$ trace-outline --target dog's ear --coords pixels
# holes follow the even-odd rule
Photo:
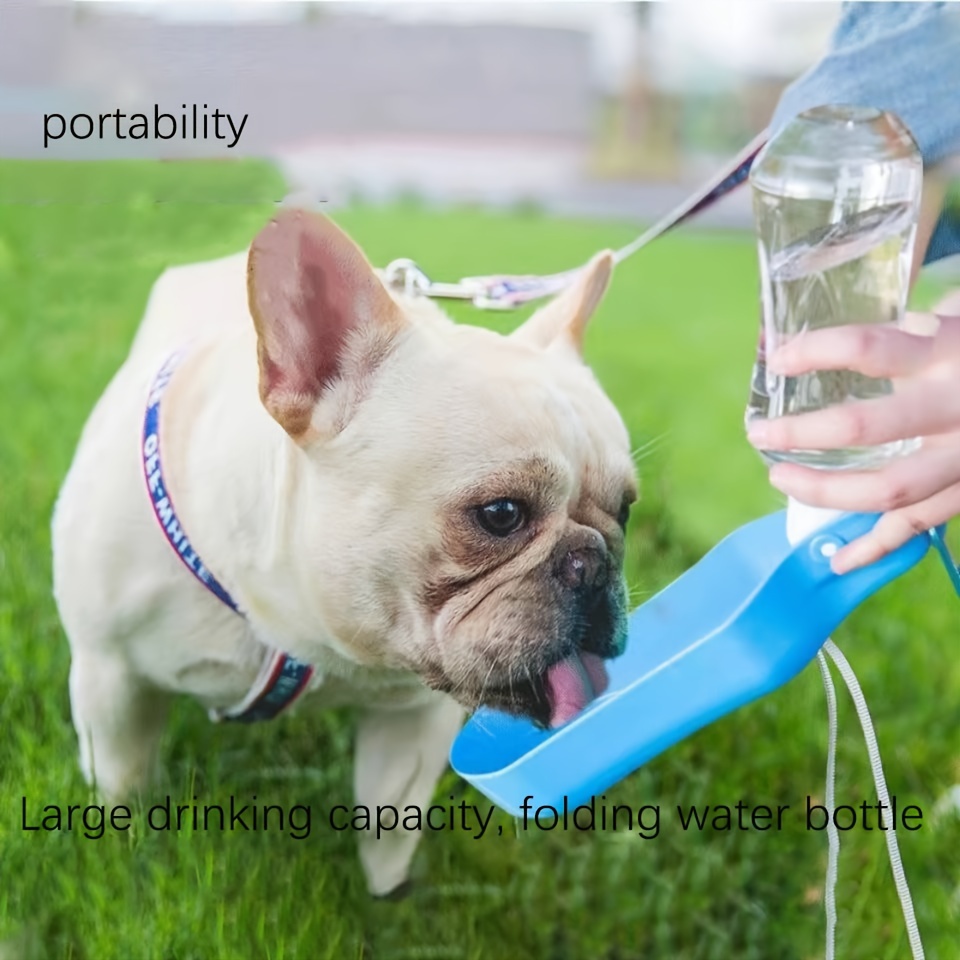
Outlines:
[[[515,339],[533,346],[544,348],[559,345],[574,348],[578,354],[582,354],[584,334],[588,322],[596,310],[608,286],[614,263],[612,251],[604,251],[594,256],[580,271],[572,285],[535,313],[511,335]]]
[[[405,318],[355,243],[325,216],[300,209],[282,209],[253,240],[248,259],[248,300],[258,339],[259,383],[261,400],[269,412],[295,440],[306,440],[313,410],[321,396],[338,382],[348,379],[359,385],[386,355],[393,340],[406,324]]]

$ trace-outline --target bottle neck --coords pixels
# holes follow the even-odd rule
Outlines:
[[[788,542],[793,545],[805,539],[817,531],[835,521],[843,515],[845,511],[813,507],[802,503],[791,497],[788,501],[786,524]]]

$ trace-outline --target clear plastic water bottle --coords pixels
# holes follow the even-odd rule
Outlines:
[[[821,327],[855,324],[900,324],[906,307],[922,184],[922,157],[908,130],[894,114],[870,108],[825,105],[801,114],[772,139],[757,158],[751,172],[761,281],[762,329],[746,419],[771,418],[817,410],[836,404],[885,396],[894,390],[890,380],[847,371],[818,371],[791,378],[767,372],[764,357],[791,338]],[[766,451],[768,462],[782,459],[824,469],[872,469],[918,448],[919,438],[866,447],[824,450]]]

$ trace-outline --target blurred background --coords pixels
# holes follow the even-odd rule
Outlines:
[[[25,832],[18,823],[21,803],[81,803],[92,797],[79,775],[68,693],[69,651],[51,594],[49,518],[84,420],[126,353],[152,285],[166,267],[242,251],[290,189],[321,199],[376,266],[413,256],[435,280],[498,272],[553,273],[628,242],[764,128],[783,87],[820,57],[840,8],[835,2],[505,3],[157,3],[0,0],[0,744],[0,960],[201,960],[256,957],[333,960],[821,960],[826,843],[796,818],[781,832],[667,829],[651,844],[625,831],[520,833],[506,814],[497,813],[498,838],[478,843],[462,830],[424,838],[415,865],[416,892],[404,903],[373,904],[365,892],[351,835],[319,830],[304,844],[268,833],[136,832],[90,841],[79,833]],[[586,358],[627,424],[643,491],[628,524],[626,571],[634,605],[669,583],[735,527],[783,505],[742,431],[760,312],[749,189],[743,188],[621,266],[587,335]],[[930,558],[859,609],[834,637],[856,666],[876,720],[892,795],[925,811],[923,828],[900,842],[929,956],[955,960],[960,942],[960,817],[951,814],[960,777],[960,660],[957,656],[957,607],[942,569]],[[826,727],[819,674],[812,666],[788,685],[686,739],[608,792],[613,803],[679,805],[790,804],[795,812],[822,792]],[[158,795],[217,802],[232,796],[325,809],[352,797],[349,712],[299,713],[270,725],[215,725],[186,697],[177,700],[164,741]],[[855,960],[898,960],[908,954],[881,836],[860,829],[843,835],[838,955]],[[249,118],[234,150],[217,141],[43,140],[44,113],[171,111],[195,104]],[[872,802],[873,787],[854,713],[841,701],[838,803]],[[529,312],[493,313],[454,303],[453,318],[507,332]],[[922,310],[942,296],[945,278],[924,270],[913,301]],[[483,803],[477,792],[448,772],[436,796]]]
[[[840,5],[833,2],[524,3],[159,2],[41,2],[37,0],[0,0],[0,155],[11,157],[84,158],[141,155],[171,157],[254,154],[278,160],[288,182],[335,203],[417,196],[425,200],[503,205],[532,204],[562,214],[643,218],[662,212],[694,182],[765,126],[782,88],[821,54]],[[249,117],[240,142],[228,153],[222,141],[54,141],[44,150],[41,117],[46,112],[153,109],[154,102],[171,111],[195,103]],[[705,220],[749,225],[749,201],[743,191]]]

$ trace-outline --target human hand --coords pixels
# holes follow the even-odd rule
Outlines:
[[[824,471],[787,463],[776,463],[770,470],[771,485],[809,506],[861,512],[883,512],[871,532],[847,545],[832,558],[832,569],[839,574],[876,561],[913,537],[960,514],[960,310],[956,296],[935,309],[949,308],[958,315],[909,314],[903,328],[879,326],[848,326],[811,331],[797,337],[768,357],[768,370],[789,377],[816,370],[849,370],[894,380],[894,392],[887,397],[838,405],[816,412],[751,423],[747,439],[760,450],[831,449],[852,446],[868,446],[922,436],[921,449],[873,471]]]

